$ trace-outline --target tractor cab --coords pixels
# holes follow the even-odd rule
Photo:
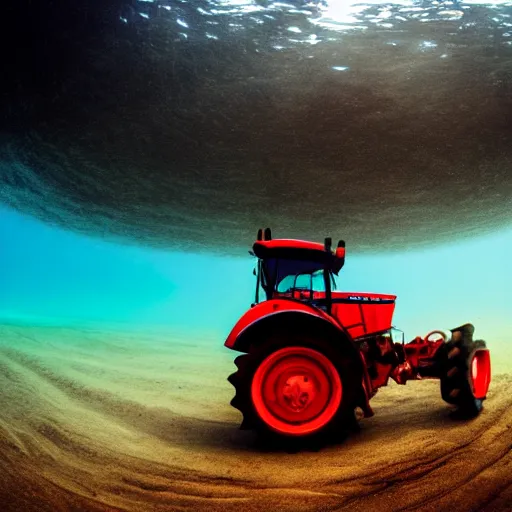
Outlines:
[[[258,240],[254,243],[252,254],[259,259],[255,271],[257,277],[256,294],[256,303],[260,303],[260,294],[265,296],[265,300],[280,298],[288,298],[311,302],[317,306],[330,312],[332,297],[331,293],[335,286],[334,275],[338,274],[344,264],[345,256],[345,242],[340,240],[335,251],[331,249],[331,238],[326,238],[324,244],[298,240],[284,239],[272,240],[269,228],[258,231]]]
[[[387,333],[391,328],[396,296],[387,294],[332,291],[336,289],[335,277],[345,264],[345,242],[340,239],[335,250],[332,249],[332,238],[325,238],[324,244],[292,239],[272,239],[270,229],[259,230],[251,254],[259,258],[255,272],[257,277],[255,305],[259,303],[263,295],[263,300],[282,299],[301,301],[324,311],[342,325],[354,340],[361,339],[367,336]]]

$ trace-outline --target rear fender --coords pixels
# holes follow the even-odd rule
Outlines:
[[[343,329],[334,319],[319,309],[299,301],[288,299],[272,299],[256,305],[246,312],[239,320],[233,328],[226,340],[224,345],[228,348],[241,352],[247,352],[250,344],[256,341],[255,337],[256,333],[261,336],[267,333],[264,337],[268,339],[268,333],[273,332],[270,330],[280,326],[280,330],[293,328],[299,318],[304,322],[307,320],[316,320],[326,324],[340,333]]]

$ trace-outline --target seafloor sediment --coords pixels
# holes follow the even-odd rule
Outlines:
[[[239,413],[228,405],[233,392],[225,377],[233,370],[232,356],[215,337],[175,335],[172,339],[159,335],[43,327],[1,326],[0,333],[0,502],[2,511],[155,511],[159,510],[250,511],[418,510],[425,511],[509,511],[512,504],[512,398],[509,392],[512,376],[503,374],[494,377],[483,414],[471,422],[452,419],[449,408],[442,402],[436,381],[413,382],[402,388],[393,384],[379,392],[373,401],[375,417],[363,421],[361,431],[345,440],[317,451],[291,453],[259,446],[252,433],[238,430]]]

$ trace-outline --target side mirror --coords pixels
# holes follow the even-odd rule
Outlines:
[[[336,253],[335,253],[337,258],[342,259],[344,260],[345,256],[345,241],[343,240],[339,240],[338,245],[337,243]]]
[[[341,259],[345,257],[345,248],[343,247],[338,247],[336,250],[336,257]]]

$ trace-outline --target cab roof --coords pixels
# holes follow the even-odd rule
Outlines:
[[[269,259],[273,258],[278,259],[306,260],[317,262],[328,268],[337,274],[344,264],[345,248],[338,248],[334,253],[331,249],[326,250],[325,245],[320,243],[289,239],[274,239],[272,240],[259,240],[254,243],[253,248],[253,252],[255,256],[261,259]]]

